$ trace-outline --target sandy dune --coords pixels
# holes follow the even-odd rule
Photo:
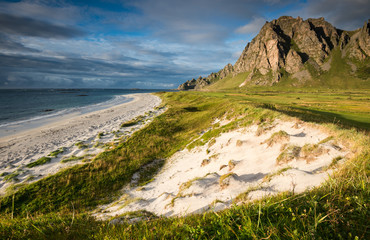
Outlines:
[[[121,199],[111,204],[102,206],[94,215],[104,219],[116,216],[130,211],[143,210],[149,211],[159,215],[170,216],[183,215],[211,210],[220,210],[230,206],[234,203],[242,202],[285,191],[293,191],[297,193],[321,184],[332,171],[328,166],[332,163],[333,159],[339,156],[345,157],[347,153],[344,149],[315,127],[304,123],[285,122],[279,120],[274,122],[274,127],[259,135],[256,125],[246,128],[235,130],[221,135],[203,146],[194,148],[190,151],[186,149],[178,152],[168,159],[164,167],[152,182],[142,187],[125,187]],[[284,137],[273,140],[279,131],[286,133]],[[235,198],[240,194],[249,191],[244,197]],[[281,162],[277,160],[282,153]],[[288,156],[288,160],[284,160],[283,156]],[[289,155],[295,157],[289,160]]]

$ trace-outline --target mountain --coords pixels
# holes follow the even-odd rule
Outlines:
[[[354,31],[345,31],[336,28],[322,18],[315,19],[311,18],[304,20],[300,17],[296,18],[283,16],[264,25],[257,36],[246,46],[241,55],[234,65],[229,64],[217,73],[212,73],[205,78],[201,77],[185,82],[179,86],[178,90],[197,89],[227,89],[245,87],[258,85],[267,86],[277,85],[297,87],[302,86],[340,87],[345,88],[351,87],[356,88],[370,88],[370,20],[366,21],[363,27]]]

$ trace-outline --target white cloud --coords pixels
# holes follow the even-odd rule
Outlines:
[[[258,33],[264,24],[265,24],[266,20],[265,18],[261,17],[255,17],[247,24],[236,29],[235,32],[241,34],[254,34]]]

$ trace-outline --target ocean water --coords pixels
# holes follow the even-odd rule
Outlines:
[[[46,119],[66,115],[64,114],[77,113],[82,114],[106,108],[132,100],[124,95],[135,93],[148,93],[162,90],[139,90],[117,89],[0,89],[0,136],[10,128],[14,128],[24,126],[28,124],[40,122]]]

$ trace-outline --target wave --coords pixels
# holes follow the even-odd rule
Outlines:
[[[51,119],[49,118],[59,117],[63,115],[75,113],[84,114],[104,109],[109,108],[113,106],[127,102],[132,101],[133,98],[128,97],[123,95],[117,95],[116,97],[115,95],[112,99],[100,103],[92,104],[86,106],[71,108],[69,108],[61,110],[51,113],[36,116],[21,120],[5,123],[0,124],[0,128],[5,127],[9,127],[9,126],[25,124],[42,120]]]

